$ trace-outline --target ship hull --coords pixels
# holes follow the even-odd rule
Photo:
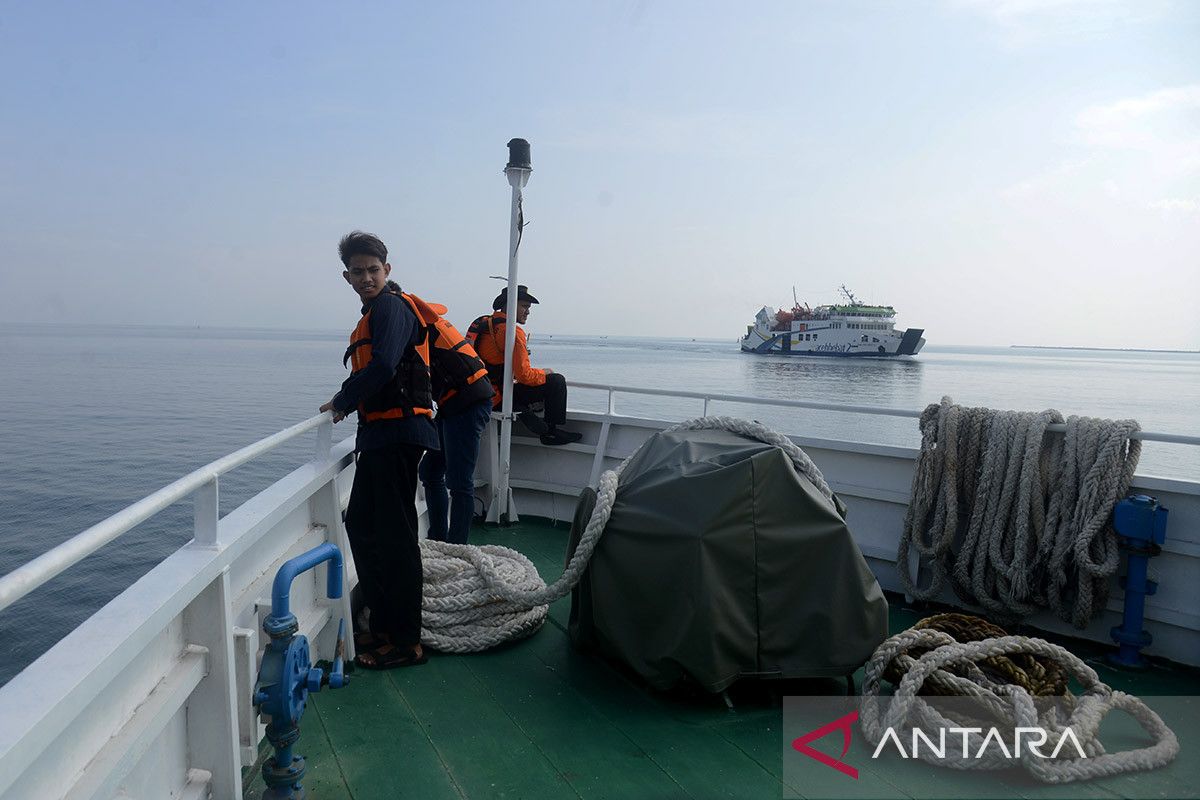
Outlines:
[[[908,329],[902,334],[892,331],[883,336],[831,336],[826,332],[826,340],[818,343],[806,338],[803,332],[792,331],[776,332],[751,329],[740,343],[743,352],[761,355],[811,356],[850,358],[889,358],[917,355],[924,346],[923,329]]]

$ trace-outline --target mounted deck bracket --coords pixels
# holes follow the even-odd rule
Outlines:
[[[271,640],[264,653],[252,702],[268,720],[266,734],[276,753],[264,763],[262,770],[267,787],[262,800],[303,800],[306,796],[301,784],[305,771],[304,757],[293,755],[293,746],[299,739],[299,722],[305,710],[308,693],[320,691],[326,684],[332,689],[340,688],[348,682],[343,669],[345,619],[340,620],[333,670],[326,676],[323,670],[312,666],[307,638],[298,634],[298,620],[289,610],[289,595],[292,582],[298,575],[328,560],[327,596],[332,600],[342,596],[343,556],[335,545],[325,543],[284,563],[276,574],[272,594],[272,612],[262,625]]]
[[[1126,575],[1120,579],[1124,594],[1123,624],[1111,628],[1110,635],[1119,646],[1118,651],[1109,655],[1109,660],[1119,666],[1140,668],[1147,664],[1139,651],[1151,643],[1152,635],[1143,628],[1145,597],[1156,593],[1158,583],[1148,579],[1148,559],[1159,554],[1165,539],[1168,509],[1160,506],[1156,498],[1145,495],[1135,495],[1116,503],[1113,514],[1113,524],[1117,534],[1119,547],[1127,553]]]

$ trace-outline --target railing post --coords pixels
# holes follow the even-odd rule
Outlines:
[[[490,495],[486,518],[487,522],[499,523],[501,519],[500,489],[499,426],[499,418],[493,417],[489,422],[485,430],[486,446],[489,456],[488,464],[489,474],[489,491]]]
[[[234,658],[234,623],[232,607],[235,601],[230,581],[230,566],[225,566],[217,577],[190,602],[182,614],[184,640],[190,648],[200,647],[207,650],[208,672],[186,703],[183,717],[189,749],[189,765],[212,772],[213,797],[237,800],[241,798],[241,775],[240,740],[238,724],[238,691]]]
[[[589,480],[589,486],[594,489],[598,487],[599,478],[603,470],[603,464],[607,449],[607,443],[612,423],[608,420],[604,420],[601,425],[601,428],[598,436],[592,468]]]
[[[219,518],[219,479],[215,473],[212,478],[196,491],[193,496],[194,502],[194,543],[203,546],[216,546]]]
[[[709,408],[710,398],[706,396],[703,401],[703,409],[702,416],[707,417],[709,414]]]
[[[615,415],[615,395],[611,387],[608,391],[608,415]]]
[[[319,461],[327,460],[330,456],[332,445],[332,432],[333,426],[332,417],[328,417],[317,427],[317,437],[315,453],[315,459]]]

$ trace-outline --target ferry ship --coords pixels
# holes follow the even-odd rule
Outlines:
[[[759,310],[740,343],[742,352],[761,354],[879,358],[917,355],[924,346],[923,329],[897,330],[895,326],[896,313],[893,307],[870,305],[860,301],[843,285],[840,290],[848,301],[844,304],[822,305],[812,308],[795,300],[791,311],[765,306]]]

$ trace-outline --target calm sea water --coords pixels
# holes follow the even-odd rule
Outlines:
[[[194,468],[314,414],[346,376],[341,361],[345,333],[329,332],[0,325],[0,576]],[[576,381],[918,409],[949,394],[958,403],[1027,410],[1057,408],[1065,414],[1136,418],[1149,430],[1197,435],[1200,403],[1200,354],[1185,354],[930,347],[913,361],[885,361],[747,356],[733,342],[551,336],[534,331],[530,340],[535,365],[552,366]],[[191,536],[191,502],[172,507],[0,613],[0,684]],[[915,420],[714,403],[709,412],[750,416],[787,433],[913,446],[919,443]],[[223,514],[308,458],[313,443],[307,438],[222,478]],[[1200,447],[1146,443],[1139,473],[1200,479]],[[616,404],[619,413],[680,420],[701,414],[702,402],[620,395]],[[601,410],[607,405],[603,393],[578,389],[571,394],[571,407]],[[353,434],[352,424],[335,427],[336,439]]]

